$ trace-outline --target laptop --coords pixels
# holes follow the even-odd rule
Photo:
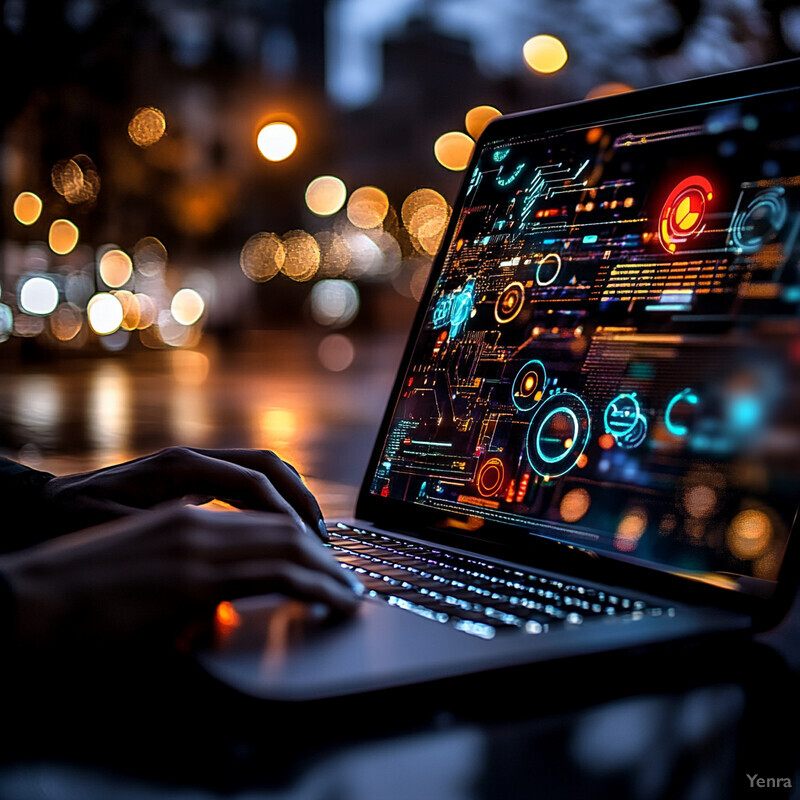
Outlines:
[[[483,672],[770,628],[784,615],[797,590],[798,562],[795,524],[800,490],[800,62],[794,61],[503,117],[491,121],[477,142],[415,320],[351,519],[330,522],[331,552],[364,583],[368,595],[354,618],[335,624],[312,624],[310,608],[274,596],[236,601],[217,622],[213,642],[198,652],[199,661],[209,673],[246,694],[285,702],[337,697]]]

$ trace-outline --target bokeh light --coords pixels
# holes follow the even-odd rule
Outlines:
[[[57,308],[59,297],[59,291],[57,286],[51,278],[46,276],[34,276],[24,280],[19,287],[19,307],[28,314],[42,316],[52,313]]]
[[[18,222],[27,226],[34,224],[39,219],[43,205],[41,199],[34,193],[25,191],[20,193],[15,200],[13,206],[13,213]]]
[[[259,232],[250,237],[242,248],[240,255],[240,266],[245,275],[254,282],[266,282],[278,274],[283,266],[286,258],[286,251],[283,243],[275,233]]]
[[[501,112],[496,107],[485,105],[481,105],[473,108],[468,111],[465,117],[465,127],[471,138],[477,140],[490,121],[496,117],[501,116]]]
[[[383,269],[384,255],[376,239],[366,231],[355,230],[346,237],[351,256],[345,276],[351,279],[358,279],[380,274]]]
[[[100,189],[100,178],[93,161],[90,157],[84,154],[79,154],[70,159],[63,159],[55,163],[51,171],[51,181],[54,189],[72,205],[91,202],[97,199]]]
[[[346,370],[352,365],[355,355],[354,345],[348,337],[342,334],[330,334],[320,342],[317,353],[320,362],[325,369],[334,372],[340,372]]]
[[[156,323],[156,329],[152,332],[157,334],[163,343],[171,347],[190,347],[195,345],[199,340],[199,327],[183,325],[176,320],[169,309],[164,309],[159,311]]]
[[[281,271],[294,281],[303,282],[311,279],[319,269],[320,261],[320,248],[313,236],[303,230],[294,230],[286,233],[282,238],[285,255]]]
[[[381,280],[392,277],[399,270],[402,259],[402,250],[394,236],[386,230],[378,228],[362,232],[360,235],[372,241],[377,250],[377,258],[371,259],[370,268],[362,273],[363,277],[372,279]]]
[[[257,146],[262,155],[269,161],[277,162],[285,160],[295,151],[297,144],[297,135],[293,127],[285,122],[271,122],[261,128],[257,136]]]
[[[22,314],[15,317],[13,331],[14,335],[21,337],[28,338],[34,337],[40,335],[44,330],[45,326],[45,322],[43,318],[39,316],[33,316],[26,314]]]
[[[335,214],[343,207],[347,193],[345,185],[339,178],[329,175],[324,175],[316,178],[309,183],[305,193],[306,204],[311,211],[320,216],[329,216]]]
[[[319,275],[323,277],[334,277],[344,274],[351,262],[352,254],[347,238],[342,234],[330,231],[322,231],[314,235],[319,246],[321,259]]]
[[[701,485],[695,485],[686,489],[683,495],[683,504],[688,514],[695,519],[705,519],[711,516],[715,511],[717,504],[717,494],[711,486]]]
[[[389,209],[389,201],[387,195],[379,188],[372,186],[364,186],[357,189],[351,194],[347,204],[347,217],[354,226],[363,229],[369,229],[377,227],[383,223]]]
[[[621,519],[618,525],[614,539],[614,546],[619,550],[625,552],[632,552],[637,548],[639,541],[646,529],[648,522],[648,517],[645,509],[638,507],[634,507],[627,512]]]
[[[401,210],[402,219],[417,249],[428,254],[435,254],[439,247],[450,216],[450,208],[444,197],[433,189],[423,188],[410,193],[403,203]]]
[[[121,305],[123,310],[123,320],[121,324],[121,328],[128,331],[136,330],[141,320],[141,312],[138,297],[131,292],[126,290],[121,290],[113,293]]]
[[[51,181],[54,188],[58,194],[65,197],[80,191],[84,181],[83,172],[75,160],[71,159],[63,159],[55,163],[51,171]]]
[[[187,326],[192,325],[198,321],[205,311],[205,304],[203,299],[199,293],[195,290],[190,288],[184,288],[176,292],[172,300],[170,308],[172,314],[176,321],[181,324]]]
[[[763,555],[771,544],[773,531],[772,522],[766,513],[757,509],[748,509],[737,514],[731,522],[727,532],[727,542],[732,554],[737,558],[745,560],[751,560]]]
[[[123,307],[117,297],[109,293],[98,293],[91,298],[87,307],[87,312],[89,324],[93,331],[99,335],[104,336],[114,333],[121,326],[124,316]]]
[[[124,349],[128,344],[130,340],[130,332],[122,329],[118,329],[110,334],[102,337],[100,341],[102,347],[107,350],[113,352],[118,352]]]
[[[587,490],[583,488],[575,488],[565,493],[561,501],[559,508],[559,512],[563,520],[569,523],[574,523],[581,519],[587,512],[591,504],[591,498]]]
[[[144,330],[155,324],[157,319],[158,311],[155,303],[151,297],[144,293],[136,293],[134,297],[138,306],[139,319],[136,327],[140,330]]]
[[[344,327],[350,323],[358,313],[360,302],[358,290],[354,284],[345,280],[328,279],[317,282],[312,289],[310,297],[310,308],[312,317],[318,324],[329,327]]]
[[[128,134],[132,142],[142,148],[150,147],[161,139],[166,131],[166,117],[162,111],[154,107],[142,107],[135,112],[128,124]]]
[[[161,276],[165,269],[167,261],[167,250],[161,241],[155,237],[147,236],[138,240],[133,249],[133,262],[136,272],[147,278],[155,278]]]
[[[474,144],[473,139],[460,131],[451,131],[440,135],[434,144],[434,153],[437,160],[441,165],[452,171],[460,171],[465,169],[469,162]]]
[[[81,331],[83,324],[83,316],[80,309],[76,305],[66,302],[59,305],[53,313],[49,320],[52,334],[58,340],[62,342],[67,342],[73,340]]]
[[[51,224],[48,236],[48,242],[50,247],[53,252],[59,255],[65,255],[69,253],[76,247],[79,237],[79,231],[76,225],[70,221],[65,219],[58,219]]]
[[[133,265],[131,259],[124,251],[117,249],[112,249],[105,252],[101,257],[98,269],[101,278],[106,285],[113,288],[119,288],[129,281],[133,272]]]
[[[540,34],[526,41],[523,47],[523,56],[527,65],[536,72],[548,74],[560,70],[566,63],[568,59],[568,54],[565,46],[559,39],[551,35]]]

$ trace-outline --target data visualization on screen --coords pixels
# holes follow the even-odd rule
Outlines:
[[[681,570],[711,571],[774,580],[798,502],[800,426],[800,136],[795,132],[800,103],[795,90],[502,140],[489,140],[476,157],[441,265],[372,482],[373,494],[525,528],[541,535]]]

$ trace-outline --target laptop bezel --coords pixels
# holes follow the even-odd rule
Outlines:
[[[484,521],[470,531],[469,517],[453,518],[450,524],[438,513],[416,504],[371,494],[372,481],[434,289],[466,195],[467,180],[463,180],[453,205],[454,209],[422,295],[359,492],[355,515],[380,527],[411,532],[416,536],[490,555],[495,552],[525,564],[609,579],[679,601],[712,605],[749,615],[756,629],[772,628],[785,614],[796,594],[800,567],[800,545],[795,534],[798,515],[793,520],[782,566],[772,595],[764,597],[712,585],[660,569],[628,563],[609,554],[592,554],[588,560],[586,549],[562,545],[545,538],[530,536],[523,528]],[[672,112],[706,104],[727,102],[766,92],[777,92],[800,88],[800,58],[741,70],[643,89],[634,92],[537,109],[495,118],[479,137],[464,175],[471,176],[482,148],[494,140],[506,140],[533,130],[545,132],[585,125],[602,125],[629,117]]]

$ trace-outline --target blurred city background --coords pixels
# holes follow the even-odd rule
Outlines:
[[[0,273],[0,454],[57,472],[95,467],[175,443],[206,447],[267,447],[296,462],[330,511],[346,510],[368,453],[410,324],[475,139],[492,116],[794,57],[800,52],[800,6],[783,0],[571,0],[547,3],[518,0],[342,0],[190,2],[183,0],[5,0],[0,31],[4,67]]]

